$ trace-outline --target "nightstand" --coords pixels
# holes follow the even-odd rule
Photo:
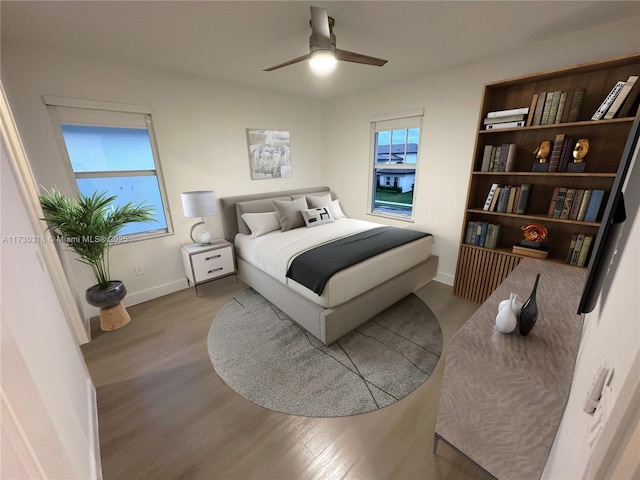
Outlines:
[[[182,246],[181,249],[185,272],[189,286],[195,286],[197,295],[197,286],[201,284],[228,276],[236,274],[235,258],[232,244],[224,239],[219,239],[207,245],[191,244]]]

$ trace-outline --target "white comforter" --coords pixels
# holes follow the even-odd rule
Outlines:
[[[342,271],[333,276],[325,287],[321,296],[285,276],[293,259],[301,253],[314,247],[336,239],[381,226],[382,225],[361,220],[344,218],[334,222],[310,228],[298,228],[285,232],[275,231],[252,239],[250,235],[238,234],[235,240],[236,255],[245,260],[314,302],[326,308],[337,306],[425,260],[430,256],[433,238],[429,236],[390,250]]]

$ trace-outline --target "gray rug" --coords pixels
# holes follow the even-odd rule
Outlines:
[[[235,391],[252,402],[272,410],[290,414],[315,417],[347,416],[376,410],[392,404],[412,392],[428,378],[438,362],[442,349],[442,335],[437,319],[429,307],[416,296],[411,294],[333,344],[328,348],[296,324],[285,314],[253,290],[249,289],[240,293],[227,303],[213,321],[208,337],[208,349],[213,366],[222,379]]]

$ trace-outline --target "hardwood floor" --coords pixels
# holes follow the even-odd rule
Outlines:
[[[433,435],[444,366],[442,357],[431,377],[415,391],[400,401],[379,411],[342,418],[313,418],[293,416],[271,411],[255,405],[234,392],[217,376],[208,356],[206,339],[211,323],[219,309],[236,293],[247,286],[231,277],[200,287],[198,298],[192,288],[128,308],[133,321],[120,330],[104,333],[95,325],[93,341],[81,347],[97,392],[103,479],[309,479],[313,478],[400,479],[485,479],[485,474],[472,463],[441,442],[437,456],[432,455]],[[477,305],[451,296],[452,288],[434,281],[416,293],[433,309],[441,324],[445,345],[452,336],[476,310]]]

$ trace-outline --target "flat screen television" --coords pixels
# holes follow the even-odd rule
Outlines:
[[[640,149],[638,142],[640,134],[640,116],[635,121],[630,131],[614,181],[603,214],[601,225],[595,238],[591,255],[588,265],[586,278],[578,308],[577,314],[587,313],[593,311],[599,299],[606,276],[615,254],[623,223],[626,219],[626,215],[623,190],[629,170]]]

